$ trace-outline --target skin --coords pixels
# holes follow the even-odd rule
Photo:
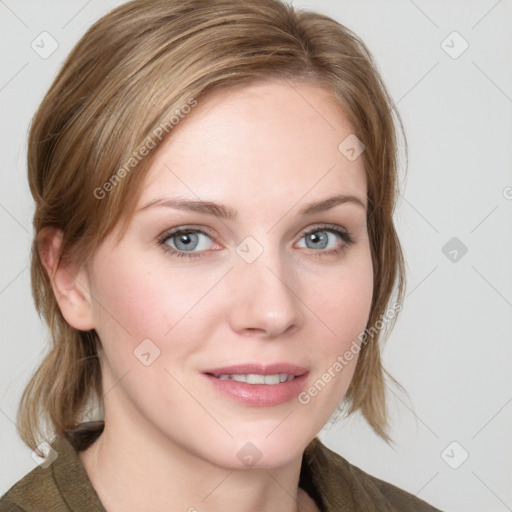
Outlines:
[[[179,510],[216,511],[231,509],[235,502],[238,511],[273,511],[318,510],[309,496],[297,487],[303,451],[326,423],[345,394],[353,374],[357,355],[306,406],[294,399],[274,407],[248,407],[220,393],[200,372],[208,368],[247,362],[290,362],[309,368],[306,390],[346,351],[368,323],[373,287],[372,266],[366,219],[367,186],[362,158],[350,162],[337,147],[353,130],[328,90],[316,85],[273,81],[217,92],[200,101],[160,147],[141,192],[139,207],[164,196],[219,201],[239,211],[236,221],[154,205],[136,213],[124,237],[117,243],[118,225],[99,247],[87,268],[53,266],[60,239],[59,232],[43,232],[42,252],[63,315],[75,329],[96,329],[102,344],[100,355],[104,385],[105,433],[79,456],[104,506],[111,512],[148,510],[157,511]],[[177,236],[160,246],[156,239],[168,229],[183,226],[209,230],[211,235],[200,235],[199,259],[176,258],[163,249],[176,248]],[[303,218],[297,212],[307,203],[344,193],[359,197],[365,206],[349,203]],[[249,235],[264,249],[260,256],[250,265],[236,253],[236,247]],[[160,349],[160,355],[147,367],[134,356],[134,350],[147,338]],[[253,467],[245,467],[236,454],[248,441],[255,445],[263,456]],[[328,247],[308,246],[303,232],[320,224],[316,234],[328,235]],[[353,245],[320,227],[327,222],[348,230],[354,239]],[[339,248],[338,254],[326,254],[327,250]]]

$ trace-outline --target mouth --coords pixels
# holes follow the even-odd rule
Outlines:
[[[307,368],[291,364],[278,363],[266,365],[254,364],[245,364],[209,369],[202,372],[214,386],[222,393],[239,402],[249,406],[266,407],[277,405],[293,399],[304,387],[309,372]]]
[[[304,367],[288,363],[276,363],[263,365],[256,363],[246,363],[209,369],[203,372],[208,375],[223,380],[229,379],[250,384],[260,384],[273,385],[290,381],[307,373],[308,369]]]
[[[221,380],[229,380],[227,379],[254,385],[258,384],[271,385],[287,382],[294,380],[296,375],[283,373],[266,375],[258,374],[212,374],[206,373],[209,375]]]

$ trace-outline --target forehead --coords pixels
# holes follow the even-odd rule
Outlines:
[[[197,106],[175,126],[170,135],[159,148],[143,185],[139,199],[139,206],[165,195],[199,199],[217,199],[244,207],[270,208],[278,202],[295,203],[303,198],[307,201],[338,193],[353,193],[366,200],[366,178],[362,157],[351,161],[339,149],[339,144],[354,132],[340,107],[328,89],[318,85],[293,82],[262,82],[246,86],[220,90],[199,101]]]

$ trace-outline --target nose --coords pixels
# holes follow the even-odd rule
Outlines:
[[[303,305],[300,296],[301,290],[294,269],[290,268],[282,260],[277,253],[272,254],[265,250],[257,260],[251,263],[239,260],[230,274],[230,288],[232,292],[229,299],[229,318],[233,330],[242,335],[270,339],[289,335],[302,327],[304,318]]]

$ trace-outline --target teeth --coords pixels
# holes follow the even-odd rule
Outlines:
[[[272,385],[273,384],[279,384],[280,382],[280,375],[278,374],[274,374],[276,375],[268,375],[264,376],[264,383]]]
[[[240,382],[244,382],[250,384],[261,384],[272,385],[292,381],[295,377],[294,375],[282,374],[265,375],[251,374],[244,375],[242,374],[224,374],[220,375],[216,375],[216,377],[222,380],[231,379]]]

